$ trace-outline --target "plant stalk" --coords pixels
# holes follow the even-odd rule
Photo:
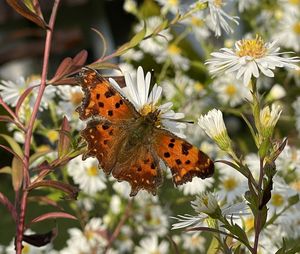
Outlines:
[[[37,117],[38,112],[40,105],[46,86],[46,82],[48,70],[50,52],[54,26],[60,0],[55,0],[53,6],[52,11],[49,22],[49,28],[46,33],[45,47],[44,52],[42,71],[41,80],[41,85],[40,85],[36,101],[34,105],[33,109],[26,132],[25,136],[24,151],[24,162],[23,171],[24,175],[23,186],[23,192],[21,196],[20,208],[18,212],[17,227],[15,246],[17,254],[22,254],[22,243],[24,231],[26,210],[27,206],[27,198],[28,194],[27,187],[30,185],[29,167],[30,148],[33,130],[34,124]]]

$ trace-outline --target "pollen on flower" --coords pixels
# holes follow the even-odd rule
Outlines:
[[[83,93],[79,91],[77,91],[72,93],[71,93],[70,97],[70,101],[73,105],[77,106],[78,105],[82,102],[83,98]]]
[[[284,199],[282,195],[278,193],[274,193],[272,196],[271,201],[272,205],[276,207],[279,207],[283,205],[284,201]]]
[[[148,115],[150,112],[154,112],[156,108],[154,105],[150,104],[145,104],[140,111],[140,114],[144,116]]]
[[[254,227],[254,217],[250,217],[246,219],[245,222],[245,228],[247,232],[253,229]]]
[[[244,39],[240,41],[237,42],[238,44],[239,49],[236,51],[236,55],[240,57],[247,56],[249,56],[257,59],[262,57],[266,54],[267,50],[267,49],[263,40],[260,36],[257,35],[255,39]]]
[[[293,5],[299,6],[300,2],[300,0],[289,0],[288,2]]]
[[[96,166],[92,166],[87,169],[87,174],[90,176],[94,176],[98,175],[98,168]]]
[[[232,84],[228,84],[230,85],[227,85],[225,90],[226,94],[230,96],[234,96],[237,92],[237,88]]]
[[[196,17],[194,15],[191,19],[191,24],[197,27],[202,27],[204,24],[204,20]]]
[[[300,22],[298,22],[294,24],[293,29],[293,30],[295,33],[300,35]]]
[[[173,6],[177,6],[178,4],[178,0],[168,0],[168,4]]]
[[[47,136],[51,143],[52,141],[52,143],[58,140],[59,135],[57,131],[53,130],[49,130],[47,133]]]
[[[223,0],[214,0],[214,5],[219,8],[221,8],[223,3]]]
[[[177,45],[173,44],[171,44],[168,48],[168,52],[173,55],[180,55],[181,51],[181,50]]]
[[[204,88],[203,84],[199,82],[195,82],[194,84],[194,88],[195,90],[200,92],[200,90],[201,92]]]
[[[223,182],[224,188],[228,191],[230,191],[236,188],[237,186],[237,181],[233,178],[229,178],[227,179]]]

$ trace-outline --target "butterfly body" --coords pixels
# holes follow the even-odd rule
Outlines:
[[[159,164],[160,160],[164,161],[166,165],[170,167],[173,177],[173,181],[177,186],[191,180],[195,176],[203,178],[213,175],[214,167],[213,163],[208,156],[192,145],[168,131],[162,128],[159,117],[161,112],[157,109],[153,110],[149,107],[139,112],[134,107],[125,97],[106,80],[95,71],[89,69],[83,71],[79,77],[79,81],[85,94],[85,98],[82,104],[77,110],[82,120],[92,119],[87,124],[87,126],[81,133],[88,145],[87,151],[84,157],[92,156],[97,158],[100,166],[106,174],[112,174],[118,181],[126,181],[130,183],[132,189],[130,195],[134,197],[140,189],[144,189],[155,195],[158,187],[162,182],[162,171]]]

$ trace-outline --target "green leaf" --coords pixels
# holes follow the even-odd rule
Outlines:
[[[19,158],[15,157],[14,157],[12,161],[11,171],[12,173],[12,184],[15,191],[18,191],[20,188],[22,184],[23,180],[23,163]]]
[[[124,44],[112,55],[117,56],[124,54],[125,52],[139,44],[144,38],[146,34],[146,26],[144,25],[143,29],[135,35],[134,35],[130,41]]]
[[[70,134],[71,128],[67,118],[64,116],[62,123],[61,128],[59,135],[58,148],[58,157],[60,158],[65,156],[70,151],[71,147],[70,148],[71,140],[71,136]]]
[[[297,195],[294,195],[288,198],[288,202],[290,206],[292,206],[298,203],[299,201],[299,194],[295,194]]]
[[[0,134],[1,137],[5,139],[10,146],[13,151],[21,158],[23,158],[23,152],[20,146],[13,138],[9,136],[4,134]]]
[[[37,152],[30,156],[29,163],[31,164],[38,159],[43,156],[51,152],[52,151],[50,148],[44,151],[38,152]]]
[[[7,166],[4,167],[3,166],[0,170],[0,173],[4,173],[11,174],[11,167]]]
[[[89,65],[86,66],[93,69],[115,69],[121,71],[121,70],[118,65],[112,63],[106,62],[97,62],[93,63]]]
[[[215,238],[217,237],[213,237],[211,242],[207,251],[207,253],[213,254],[217,254],[219,250],[219,241]]]

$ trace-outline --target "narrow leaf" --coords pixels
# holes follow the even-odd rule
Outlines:
[[[12,161],[12,167],[11,165],[12,173],[12,183],[14,190],[14,191],[18,191],[20,188],[22,184],[23,180],[23,162],[19,159],[16,157],[14,157]]]
[[[62,123],[61,128],[59,135],[58,148],[58,157],[60,158],[65,156],[70,150],[71,139],[70,132],[71,128],[68,119],[64,116]]]
[[[38,152],[37,152],[30,156],[29,163],[31,164],[38,159],[43,156],[51,152],[52,151],[50,148],[44,151]]]
[[[47,187],[57,189],[62,191],[68,195],[70,199],[76,199],[78,194],[78,188],[75,187],[69,184],[57,181],[49,180],[44,180],[31,184],[28,188],[28,190],[37,189],[35,188],[43,187]]]
[[[46,245],[50,243],[57,235],[57,228],[53,229],[49,232],[42,234],[41,234],[23,235],[23,241],[24,241],[32,245],[37,247],[41,247]]]
[[[96,62],[94,63],[93,63],[87,66],[88,67],[94,69],[115,69],[121,71],[121,70],[118,65],[112,63],[106,62]]]
[[[10,146],[12,150],[15,153],[21,158],[23,157],[23,152],[21,148],[17,142],[11,137],[7,135],[3,134],[0,134],[1,137],[5,139]]]
[[[42,17],[32,11],[36,11],[35,10],[31,11],[31,7],[29,10],[28,6],[29,6],[27,2],[27,6],[22,0],[6,0],[9,5],[17,12],[24,17],[30,20],[35,23],[39,26],[45,29],[48,27],[46,23],[43,19]],[[28,0],[27,1],[28,3]]]
[[[11,202],[9,200],[4,194],[0,192],[0,203],[1,203],[7,208],[11,215],[14,220],[16,221],[17,215],[15,208]]]
[[[11,174],[11,167],[7,166],[0,168],[0,173],[4,173]]]
[[[32,220],[31,220],[30,224],[39,222],[50,219],[63,218],[71,219],[76,220],[78,219],[74,216],[70,214],[63,212],[50,212],[45,214],[44,214],[37,217]]]
[[[49,205],[59,209],[62,210],[64,210],[63,207],[62,207],[55,201],[45,196],[30,196],[29,198],[28,196],[28,201],[37,202],[43,204]]]
[[[27,96],[29,95],[34,88],[40,86],[38,85],[33,85],[35,86],[31,86],[26,89],[21,95],[18,99],[15,110],[15,113],[18,117],[18,115],[20,108],[22,105]]]
[[[71,67],[72,63],[72,59],[71,57],[67,57],[63,59],[63,60],[60,64],[56,71],[55,76],[54,74],[53,80],[58,79],[66,74],[70,67]]]
[[[22,161],[22,158],[12,150],[6,146],[0,144],[0,147],[7,151],[13,155],[18,158]]]

